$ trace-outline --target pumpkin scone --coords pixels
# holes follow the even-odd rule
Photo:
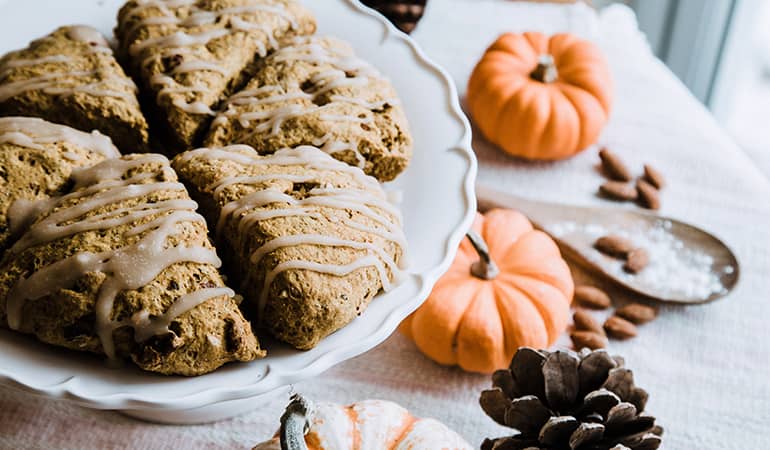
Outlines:
[[[104,354],[111,358],[131,358],[141,369],[164,374],[197,375],[209,372],[230,361],[249,361],[264,355],[248,323],[241,314],[232,290],[226,287],[217,269],[221,263],[208,239],[206,223],[163,155],[142,154],[107,160],[92,167],[72,172],[73,188],[70,193],[46,202],[47,208],[6,253],[0,265],[0,324],[20,332],[33,334],[41,341],[71,349]]]
[[[257,73],[244,89],[229,98],[214,121],[204,143],[209,146],[244,144],[252,146],[261,154],[270,154],[282,148],[310,145],[316,146],[338,159],[358,167],[381,181],[391,181],[406,168],[411,157],[412,141],[405,114],[393,86],[373,66],[358,58],[348,44],[335,38],[310,36],[296,38],[262,61]]]
[[[0,256],[10,243],[11,237],[22,230],[29,220],[33,219],[36,212],[32,201],[45,199],[63,193],[73,169],[92,166],[108,158],[113,158],[121,156],[109,138],[97,132],[86,133],[64,126],[51,123],[38,118],[18,117],[0,117]]]
[[[190,151],[176,157],[172,165],[190,188],[191,195],[200,203],[202,212],[216,229],[216,241],[230,278],[240,285],[247,307],[258,323],[276,337],[300,349],[310,349],[326,336],[346,325],[363,311],[378,291],[389,289],[399,273],[399,266],[405,258],[405,243],[399,212],[388,201],[377,181],[356,168],[336,160],[317,148],[308,146],[280,150],[271,155],[261,156],[253,149],[243,144],[221,148],[207,148]]]
[[[86,26],[68,26],[57,29],[52,33],[31,43],[27,48],[9,53],[0,59],[0,116],[31,116],[66,125],[88,132],[95,129],[111,137],[114,143],[125,152],[144,151],[148,144],[148,127],[139,105],[136,85],[124,72],[116,60],[104,36],[94,29]]]
[[[219,104],[243,85],[254,72],[257,61],[276,48],[280,39],[315,32],[315,21],[310,12],[293,0],[130,0],[119,11],[115,33],[119,41],[119,56],[143,88],[146,102],[152,105],[156,116],[152,119],[158,126],[170,153],[191,149],[202,138]]]

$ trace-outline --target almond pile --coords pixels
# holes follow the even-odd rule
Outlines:
[[[620,201],[635,201],[641,206],[648,209],[656,210],[660,208],[660,191],[665,185],[665,180],[663,174],[649,164],[645,164],[643,174],[632,183],[634,177],[628,167],[617,154],[604,147],[599,152],[602,170],[608,180],[599,187],[600,195],[610,199]]]
[[[608,235],[600,237],[594,244],[594,247],[599,251],[609,256],[626,261],[623,267],[626,272],[634,274],[638,273],[648,265],[649,261],[649,253],[643,248],[635,247],[632,242],[627,239],[617,235]]]
[[[575,288],[575,300],[582,308],[576,309],[573,315],[574,330],[569,334],[575,349],[589,348],[593,350],[607,347],[608,337],[621,340],[628,339],[637,336],[637,326],[654,320],[657,315],[657,309],[640,303],[631,303],[615,310],[613,314],[601,325],[587,309],[599,310],[610,308],[611,300],[607,293],[595,287],[583,285]]]

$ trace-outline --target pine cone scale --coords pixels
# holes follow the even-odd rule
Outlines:
[[[598,442],[604,437],[605,426],[599,423],[590,423],[584,422],[575,430],[569,438],[569,447],[573,450],[581,447],[581,446]]]
[[[580,391],[583,395],[589,392],[588,386],[594,386],[603,382],[607,377],[610,370],[619,366],[617,362],[606,352],[594,352],[585,357],[581,362],[579,367],[580,387]]]
[[[577,357],[565,352],[558,352],[547,358],[541,369],[544,379],[545,395],[549,406],[556,411],[561,411],[574,403],[578,393],[579,383],[579,374],[578,369],[580,361]]]
[[[538,438],[539,442],[548,446],[554,446],[558,445],[562,442],[567,441],[580,425],[579,421],[575,417],[569,416],[561,416],[557,417],[551,417],[541,429]]]
[[[496,370],[492,376],[493,386],[501,389],[503,393],[507,395],[508,397],[513,398],[520,396],[518,391],[515,385],[512,374],[510,370]]]
[[[538,433],[541,429],[552,416],[552,412],[542,404],[542,402],[535,395],[529,395],[515,399],[510,403],[505,415],[504,425],[517,429],[524,434],[533,434]]]
[[[495,388],[483,391],[480,398],[480,404],[485,413],[498,423],[502,425],[506,425],[506,412],[509,408],[508,404],[510,403],[509,397],[499,388]]]
[[[585,413],[594,413],[599,414],[602,418],[606,417],[611,408],[622,402],[617,395],[610,391],[605,389],[600,389],[595,391],[594,391],[585,396],[584,400],[583,411]]]
[[[547,356],[543,353],[526,347],[517,351],[513,358],[510,371],[515,384],[519,393],[522,394],[528,393],[543,398],[545,393],[544,380],[542,369]]]

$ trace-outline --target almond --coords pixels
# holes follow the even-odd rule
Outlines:
[[[657,210],[660,208],[660,198],[659,191],[651,184],[643,179],[637,179],[636,187],[638,192],[638,198],[640,205],[648,209]]]
[[[645,163],[644,168],[644,180],[648,182],[658,190],[662,189],[665,185],[665,179],[662,173],[650,165]]]
[[[624,340],[637,336],[637,329],[635,325],[627,320],[617,316],[612,316],[606,320],[604,324],[604,328],[608,335],[614,338]]]
[[[644,269],[648,265],[649,261],[649,255],[647,251],[643,248],[636,248],[627,254],[627,259],[623,267],[625,271],[634,274],[638,273]]]
[[[588,348],[594,350],[601,348],[605,348],[607,345],[607,340],[605,336],[591,331],[573,331],[570,335],[574,348],[577,350],[584,348]]]
[[[638,197],[638,193],[636,187],[629,183],[617,181],[607,181],[600,186],[599,189],[600,194],[605,197],[613,200],[628,201],[635,201]]]
[[[631,303],[620,308],[615,311],[615,315],[623,318],[637,325],[649,322],[655,319],[657,315],[657,309],[640,303]]]
[[[577,302],[586,307],[594,309],[605,309],[609,307],[611,303],[611,299],[604,291],[592,286],[583,285],[581,286],[577,286],[575,290],[574,297]]]
[[[617,235],[607,235],[601,237],[594,242],[594,247],[602,253],[618,258],[626,258],[630,252],[634,249],[633,243],[627,239]]]
[[[589,331],[604,335],[604,331],[602,327],[599,322],[597,322],[591,314],[584,310],[579,309],[574,312],[573,317],[574,326],[576,330],[585,331]]]
[[[599,151],[599,155],[604,173],[612,180],[621,181],[631,181],[632,177],[631,173],[625,164],[617,154],[616,154],[605,147]]]

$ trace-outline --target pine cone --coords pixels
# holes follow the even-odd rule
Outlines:
[[[409,33],[414,29],[424,12],[427,0],[362,0],[362,3],[377,10],[390,20],[397,27],[404,32]]]
[[[623,358],[610,356],[605,350],[592,351],[585,349],[578,353],[564,351],[548,352],[524,347],[517,351],[508,370],[498,370],[492,375],[494,389],[482,391],[480,401],[481,407],[496,422],[518,430],[521,434],[495,439],[486,439],[481,450],[535,450],[539,449],[560,450],[654,450],[661,445],[662,428],[655,426],[655,418],[643,413],[648,396],[647,392],[634,385],[632,372],[624,367]]]

